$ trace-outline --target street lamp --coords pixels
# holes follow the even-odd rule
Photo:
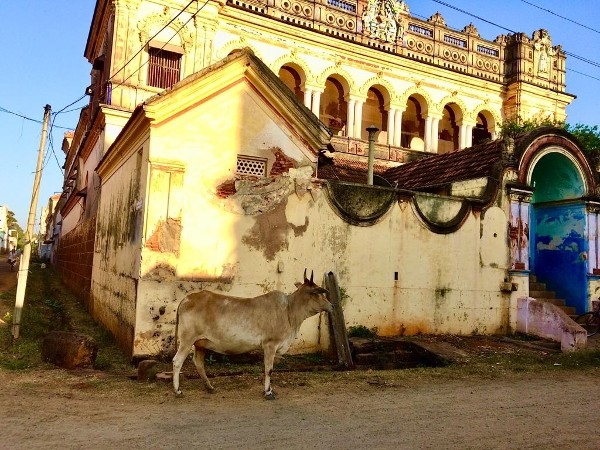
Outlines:
[[[374,149],[375,133],[379,131],[379,130],[375,125],[371,125],[365,129],[368,133],[369,149],[368,162],[368,166],[367,185],[373,185],[373,177],[374,155]]]

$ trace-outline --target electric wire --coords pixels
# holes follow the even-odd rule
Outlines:
[[[482,21],[516,35],[516,32],[499,24],[483,18],[470,12],[440,0],[430,0],[441,5]],[[563,50],[565,55],[596,67],[600,67],[600,63],[570,52]],[[599,32],[597,31],[579,23],[563,17],[551,11],[533,4],[524,0],[520,0],[525,3],[551,13],[562,19],[568,20],[582,27],[590,29],[595,32]],[[573,72],[588,76],[591,78],[595,78],[595,77],[575,71]],[[569,71],[573,69],[566,69]]]
[[[521,0],[522,2],[539,9],[543,11],[547,12],[560,18],[587,29],[593,32],[600,34],[600,31],[588,26],[561,15],[553,11],[535,4],[525,0]]]

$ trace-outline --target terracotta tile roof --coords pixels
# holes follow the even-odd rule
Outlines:
[[[386,171],[383,175],[391,184],[402,189],[424,189],[440,187],[453,182],[484,177],[492,175],[500,162],[502,153],[501,141],[498,140],[467,149],[439,155],[434,154]]]
[[[319,157],[317,177],[323,179],[350,182],[355,183],[366,184],[367,180],[368,166],[368,157],[360,156],[339,152],[334,152],[326,155],[322,153]],[[373,169],[374,177],[378,176],[381,177],[386,171],[390,169],[391,164],[386,161],[375,160]],[[374,184],[378,184],[374,179]],[[394,166],[398,163],[392,163]]]

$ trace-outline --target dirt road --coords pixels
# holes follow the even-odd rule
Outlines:
[[[90,370],[68,371],[49,366],[35,371],[0,371],[0,449],[177,449],[181,448],[226,449],[549,449],[600,448],[600,396],[598,389],[600,369],[568,370],[550,364],[535,374],[503,370],[506,359],[480,374],[432,368],[390,371],[316,372],[275,372],[272,382],[279,399],[272,401],[263,400],[260,366],[241,375],[220,376],[213,379],[218,392],[212,395],[205,393],[197,379],[184,379],[184,397],[174,397],[169,384],[164,382],[147,383],[134,381],[124,374]],[[504,342],[474,347],[473,355],[501,351],[516,355],[517,351]],[[0,287],[13,286],[16,280],[5,262],[0,262]]]
[[[186,380],[188,391],[184,398],[175,398],[166,384],[141,384],[130,381],[102,386],[103,380],[95,375],[72,375],[57,370],[40,377],[8,373],[0,373],[3,392],[0,401],[2,432],[0,448],[12,449],[61,448],[94,449],[165,449],[188,448],[219,449],[368,449],[553,449],[600,448],[598,384],[598,373],[569,375],[564,373],[494,379],[431,380],[424,382],[415,377],[400,381],[383,380],[391,374],[364,374],[364,380],[344,373],[310,374],[301,382],[287,374],[277,375],[278,400],[268,401],[261,399],[260,380],[247,376],[217,379],[218,393],[210,395],[194,387],[199,380]]]

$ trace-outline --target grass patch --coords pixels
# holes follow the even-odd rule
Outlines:
[[[98,343],[98,352],[95,369],[131,370],[131,364],[116,345],[111,335],[96,323],[75,296],[71,294],[61,281],[58,275],[51,267],[41,268],[39,264],[32,264],[28,275],[24,306],[22,312],[18,340],[13,340],[11,332],[12,314],[16,293],[16,288],[2,294],[1,298],[4,304],[12,308],[3,318],[5,324],[0,327],[0,368],[11,370],[22,370],[39,368],[45,365],[41,358],[41,345],[44,338],[51,331],[65,331],[81,333],[91,336]]]

